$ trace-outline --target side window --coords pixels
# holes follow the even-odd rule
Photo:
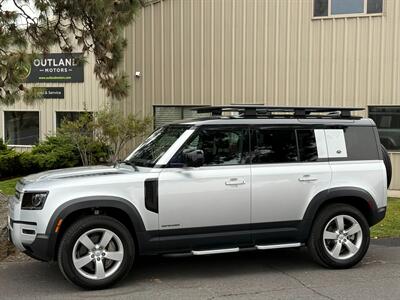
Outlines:
[[[250,163],[249,152],[249,142],[248,129],[236,128],[219,129],[207,128],[202,128],[197,133],[182,150],[172,161],[172,165],[183,164],[184,160],[182,154],[184,151],[191,150],[203,150],[205,159],[204,166],[229,165],[237,165]]]
[[[253,158],[252,163],[256,164],[277,163],[281,163],[294,162],[298,161],[298,156],[295,129],[257,129],[254,136]]]
[[[300,161],[307,162],[313,162],[318,160],[318,153],[316,140],[314,130],[311,130],[305,129],[303,130],[297,130],[297,134],[298,142],[299,149]]]
[[[348,157],[349,160],[379,160],[379,153],[380,149],[375,136],[373,127],[360,127],[352,126],[344,129],[344,134],[346,142]]]

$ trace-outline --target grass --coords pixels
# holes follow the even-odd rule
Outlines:
[[[400,199],[392,198],[388,198],[388,207],[386,216],[384,220],[380,223],[374,226],[371,230],[371,237],[374,238],[400,237]],[[3,181],[0,181],[0,192],[1,192],[7,195],[15,195],[15,186],[19,178],[15,178],[7,180]]]
[[[386,216],[384,220],[376,225],[371,229],[371,238],[381,238],[396,237],[400,237],[400,199],[392,198],[388,198],[388,204]]]
[[[8,180],[0,181],[0,192],[1,192],[6,195],[8,195],[10,196],[15,194],[15,188],[17,181],[21,178],[14,178]]]

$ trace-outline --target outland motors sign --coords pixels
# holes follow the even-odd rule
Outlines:
[[[51,53],[38,58],[35,58],[27,71],[26,82],[29,83],[47,83],[51,82],[53,83],[57,82],[62,83],[71,83],[84,82],[84,70],[83,53]]]

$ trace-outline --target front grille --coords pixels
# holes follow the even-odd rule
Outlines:
[[[18,199],[19,201],[21,194],[17,189],[15,195],[16,199]]]

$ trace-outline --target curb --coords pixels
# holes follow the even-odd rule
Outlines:
[[[374,245],[390,247],[400,247],[400,238],[383,238],[381,239],[371,239],[371,244]]]

